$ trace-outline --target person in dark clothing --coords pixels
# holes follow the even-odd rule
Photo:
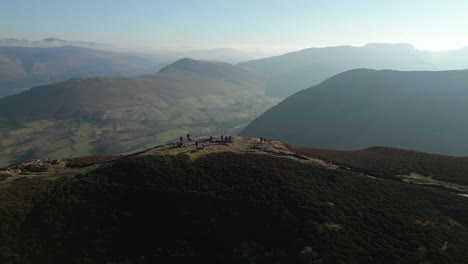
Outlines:
[[[213,142],[213,137],[211,135],[209,141],[212,142]]]
[[[224,138],[222,134],[221,136],[221,144],[223,142],[223,138]]]
[[[183,138],[184,137],[180,136],[180,142],[183,142]]]
[[[188,134],[186,135],[188,142],[190,139],[190,134]]]
[[[198,148],[198,141],[195,141],[195,144],[197,150]]]
[[[263,137],[260,137],[260,142],[263,142]]]
[[[230,134],[229,138],[229,142],[232,142],[232,136]]]

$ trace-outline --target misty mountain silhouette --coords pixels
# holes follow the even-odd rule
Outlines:
[[[237,65],[254,71],[264,75],[268,80],[266,91],[267,95],[282,97],[286,97],[296,92],[321,82],[339,73],[356,68],[407,70],[434,70],[438,68],[429,62],[419,51],[409,44],[398,44],[372,43],[361,47],[349,46],[342,46],[319,48],[310,48],[278,56],[246,62]]]
[[[0,46],[0,97],[20,92],[35,86],[49,84],[66,80],[70,78],[79,77],[114,76],[134,76],[156,72],[159,68],[160,62],[150,57],[138,55],[97,50],[71,46],[67,46],[48,48],[26,47],[14,47]]]
[[[357,68],[405,70],[403,71],[413,70],[455,70],[468,68],[468,47],[450,51],[419,51],[409,44],[371,43],[361,47],[345,46],[306,49],[278,56],[245,62],[237,65],[247,68],[265,76],[268,80],[266,90],[268,95],[282,97],[286,97],[306,88],[320,83],[328,78],[345,71]]]

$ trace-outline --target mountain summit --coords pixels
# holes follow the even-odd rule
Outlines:
[[[250,81],[256,81],[260,86],[259,78],[260,77],[256,76],[249,71],[239,67],[233,65],[228,63],[212,61],[196,60],[188,58],[183,58],[163,68],[159,71],[160,73],[181,72],[186,72],[193,73],[220,78],[228,79],[232,82],[243,82],[247,79]]]
[[[468,198],[456,193],[468,191],[466,177],[467,159],[390,149],[377,148],[356,152],[341,152],[296,148],[277,141],[236,137],[226,143],[216,136],[212,141],[208,138],[194,138],[200,145],[185,141],[185,147],[163,145],[126,156],[94,156],[71,159],[25,161],[0,171],[0,225],[2,229],[0,243],[0,262],[16,264],[49,263],[170,263],[191,262],[214,263],[317,263],[463,263],[468,257]]]

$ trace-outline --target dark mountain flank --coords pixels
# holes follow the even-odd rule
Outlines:
[[[72,46],[67,46],[48,48],[25,47],[0,46],[0,97],[21,92],[35,86],[49,84],[66,80],[75,77],[116,76],[134,76],[156,72],[159,68],[159,62],[147,56],[113,52],[92,49]]]
[[[217,137],[213,143],[206,141],[206,148],[196,150],[194,146],[173,149],[170,145],[164,145],[132,155],[116,157],[87,157],[68,160],[38,160],[21,163],[1,171],[3,179],[0,183],[0,262],[5,263],[174,263],[179,262],[232,263],[463,263],[468,257],[468,198],[454,194],[444,188],[440,189],[405,183],[396,179],[382,178],[355,171],[360,168],[372,166],[373,160],[366,164],[361,154],[353,164],[353,154],[349,153],[352,168],[330,162],[343,156],[329,151],[327,159],[318,159],[315,150],[293,148],[276,141],[261,143],[256,139],[234,138],[233,143],[219,144]],[[382,155],[397,156],[400,150],[385,149]],[[405,166],[406,159],[394,160],[393,168]]]
[[[241,134],[247,136],[261,136],[278,139],[298,146],[345,150],[360,149],[375,146],[395,147],[442,154],[459,155],[468,155],[468,124],[466,117],[468,110],[468,71],[418,72],[405,72],[385,70],[380,71],[359,69],[346,72],[333,77],[316,86],[294,94],[252,122]]]

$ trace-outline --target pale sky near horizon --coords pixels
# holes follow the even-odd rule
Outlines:
[[[144,46],[190,46],[205,47],[228,46],[270,46],[274,47],[311,46],[361,45],[372,42],[409,43],[420,49],[431,50],[447,50],[468,46],[468,1],[456,0],[437,1],[433,0],[315,0],[204,0],[78,0],[0,0],[0,38],[14,38],[36,40],[52,37],[71,40],[89,41],[110,44]]]

